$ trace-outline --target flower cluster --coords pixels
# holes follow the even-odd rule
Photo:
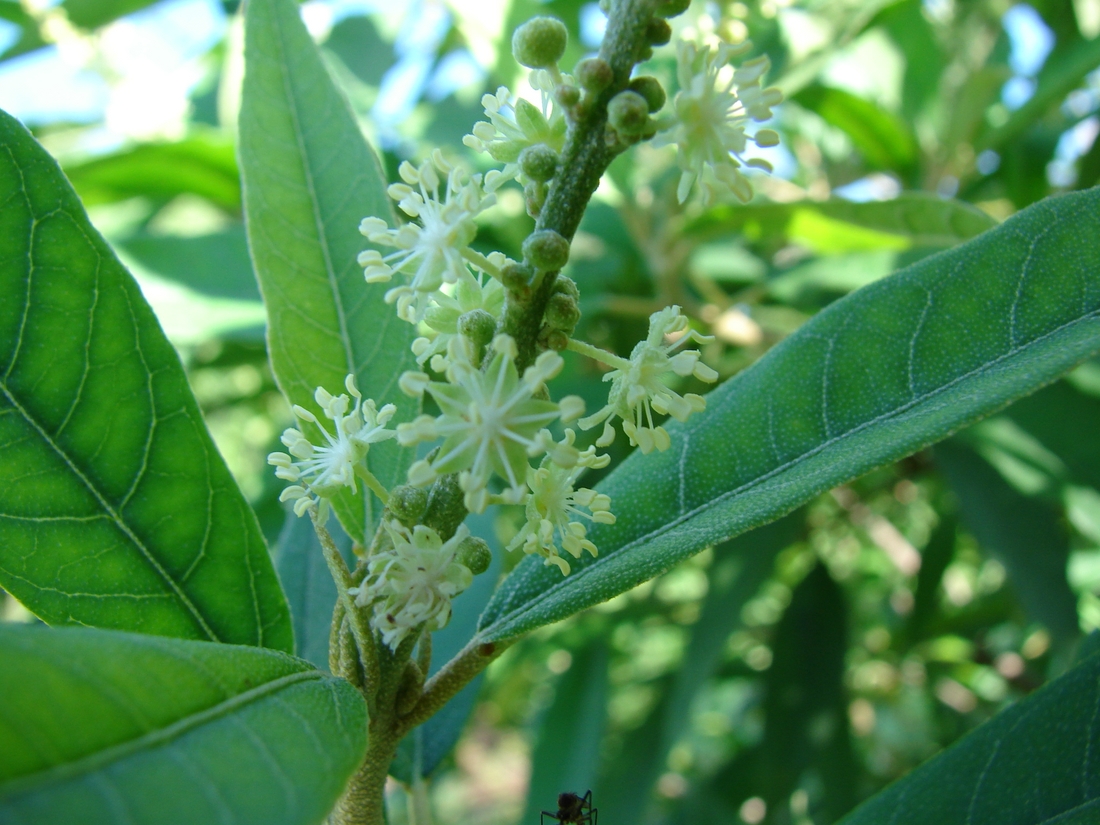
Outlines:
[[[392,542],[392,548],[375,553],[368,560],[367,577],[355,594],[357,605],[372,609],[372,624],[381,635],[383,643],[394,649],[413,631],[422,626],[429,631],[441,629],[448,623],[451,613],[451,600],[472,584],[473,573],[456,559],[459,546],[470,534],[464,525],[445,543],[435,530],[422,525],[416,525],[412,530],[396,522],[388,521],[383,524]]]
[[[768,61],[761,57],[734,68],[730,61],[747,53],[749,46],[679,44],[679,92],[665,116],[666,94],[656,78],[640,76],[624,81],[604,58],[585,57],[570,76],[559,69],[568,34],[559,20],[539,16],[517,30],[512,49],[541,99],[536,105],[503,87],[482,99],[486,120],[476,124],[464,144],[503,165],[481,176],[448,162],[438,148],[419,166],[405,161],[388,193],[408,220],[395,227],[375,215],[363,219],[359,229],[372,246],[358,256],[367,284],[391,283],[384,300],[420,332],[411,347],[419,368],[402,374],[399,387],[438,411],[386,428],[396,409],[363,398],[350,375],[343,395],[334,396],[319,387],[314,397],[333,431],[308,409],[294,407],[300,425],[283,433],[287,451],[268,456],[279,477],[292,483],[281,495],[299,516],[311,510],[322,524],[333,497],[362,481],[386,506],[380,531],[359,568],[363,584],[350,590],[384,643],[392,649],[448,623],[452,600],[489,566],[489,546],[460,525],[451,536],[428,511],[443,498],[448,519],[459,509],[455,481],[466,511],[482,514],[490,504],[522,505],[526,520],[507,549],[540,556],[567,576],[573,560],[598,553],[590,525],[615,523],[610,497],[577,483],[584,472],[610,463],[597,449],[613,442],[615,417],[631,443],[643,453],[668,449],[672,442],[659,417],[684,421],[707,406],[701,395],[673,388],[679,378],[714,383],[718,375],[689,344],[707,343],[676,305],[652,314],[647,337],[625,358],[584,343],[573,336],[581,313],[577,285],[559,272],[568,263],[571,241],[551,225],[538,227],[522,244],[522,262],[474,249],[480,215],[495,204],[497,189],[515,180],[522,186],[528,213],[538,218],[561,171],[566,144],[597,105],[607,107],[597,140],[613,155],[642,140],[679,147],[680,202],[697,183],[708,203],[725,190],[746,201],[752,192],[742,166],[768,167],[765,162],[743,158],[748,145],[773,146],[778,136],[765,128],[749,133],[749,124],[769,119],[780,92],[760,86]],[[548,384],[562,371],[565,348],[606,366],[607,404],[587,418],[579,396],[551,399]],[[408,470],[407,484],[388,491],[367,469],[369,445],[393,438],[407,448],[435,442]],[[671,27],[655,16],[637,53],[642,57],[671,38]],[[579,449],[572,428],[557,440],[550,428],[575,421],[582,431],[604,426],[594,445]],[[666,0],[664,17],[683,12],[685,0]]]
[[[736,46],[723,42],[703,47],[685,39],[678,44],[678,78],[680,89],[674,100],[674,115],[654,138],[654,146],[677,145],[677,161],[682,171],[677,193],[680,203],[685,202],[693,185],[700,183],[704,205],[710,205],[722,191],[728,190],[744,203],[752,198],[752,186],[741,170],[742,165],[771,171],[770,164],[761,159],[745,159],[743,155],[750,141],[763,148],[778,144],[778,134],[771,129],[761,129],[750,135],[746,129],[753,121],[761,122],[772,118],[771,108],[782,101],[782,93],[775,87],[761,88],[761,80],[771,64],[766,56],[749,60],[736,69],[729,62],[751,50],[751,43],[746,41]]]
[[[666,385],[661,378],[671,373],[684,377],[691,376],[709,384],[717,380],[717,372],[702,363],[700,351],[681,348],[689,342],[705,343],[713,339],[690,329],[688,319],[681,314],[680,307],[672,306],[651,315],[648,337],[636,345],[628,360],[574,340],[569,347],[613,368],[603,378],[611,383],[608,404],[593,415],[578,421],[580,428],[586,430],[604,422],[603,433],[596,443],[604,447],[614,440],[614,430],[608,419],[617,415],[623,422],[622,427],[630,442],[644,453],[668,449],[671,440],[665,428],[655,424],[653,413],[666,414],[683,423],[691,414],[705,410],[705,399],[693,392],[681,395]]]
[[[356,385],[354,376],[348,375],[345,382],[348,395],[333,396],[321,387],[316,390],[315,401],[335,427],[331,434],[312,412],[296,404],[292,410],[299,421],[318,430],[324,443],[316,447],[301,429],[287,428],[280,439],[290,452],[273,452],[268,457],[268,463],[276,467],[277,478],[294,482],[280,494],[280,501],[294,500],[294,512],[300,516],[308,510],[320,507],[318,516],[322,523],[327,516],[327,500],[342,489],[356,490],[356,477],[361,478],[372,487],[381,486],[366,467],[365,461],[370,445],[396,437],[396,431],[384,428],[397,410],[391,403],[378,410],[373,400],[363,398]],[[354,405],[349,413],[349,396],[355,399]]]

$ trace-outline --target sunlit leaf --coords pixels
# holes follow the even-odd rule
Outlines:
[[[0,495],[0,584],[49,624],[75,624],[291,649],[292,635],[287,607],[256,519],[210,438],[179,361],[135,283],[93,227],[57,165],[16,120],[0,112],[0,335],[0,469],[5,479]]]
[[[27,825],[80,825],[232,823],[236,825],[315,825],[329,811],[365,749],[366,704],[346,681],[329,678],[300,660],[272,651],[103,631],[0,625],[0,742],[0,822]]]

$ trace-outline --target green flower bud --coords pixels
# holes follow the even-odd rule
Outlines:
[[[405,665],[395,699],[395,708],[399,716],[404,716],[413,711],[422,694],[425,680],[425,675],[414,661],[408,660]]]
[[[556,293],[549,299],[545,313],[545,321],[549,326],[571,334],[575,328],[581,316],[581,312],[577,301],[571,296],[564,293]]]
[[[609,62],[598,57],[592,57],[581,60],[574,69],[574,75],[578,83],[587,91],[597,94],[609,86],[615,77]]]
[[[666,103],[666,93],[658,80],[650,76],[641,76],[631,80],[628,87],[632,91],[637,92],[645,99],[650,113],[658,112]]]
[[[534,273],[526,264],[512,262],[506,265],[501,272],[501,281],[507,290],[524,299],[529,297]]]
[[[626,136],[638,135],[644,131],[649,120],[649,106],[645,98],[637,92],[628,90],[619,93],[611,101],[608,106],[608,120],[611,126],[618,132]]]
[[[563,351],[568,347],[569,337],[564,331],[547,327],[542,330],[539,339],[539,344],[546,349],[553,350],[559,352]]]
[[[545,144],[537,144],[528,147],[521,152],[519,159],[519,165],[522,172],[526,177],[534,181],[543,182],[550,180],[556,174],[559,160],[558,153]]]
[[[647,25],[646,32],[646,40],[652,46],[663,46],[670,42],[672,34],[671,27],[666,20],[656,18],[651,20]]]
[[[566,84],[562,84],[555,87],[554,92],[554,98],[564,108],[569,109],[575,106],[580,100],[581,95],[576,86]]]
[[[579,301],[580,297],[579,289],[574,281],[570,278],[560,274],[555,280],[552,291],[555,293],[561,293],[570,296],[574,301]]]
[[[459,544],[456,554],[456,561],[468,568],[475,576],[485,572],[491,564],[492,554],[488,545],[483,539],[469,535]]]
[[[656,13],[662,17],[667,18],[675,17],[687,11],[690,6],[691,0],[662,0],[657,7]]]
[[[427,510],[429,495],[427,490],[409,485],[399,485],[391,491],[387,506],[391,513],[407,526],[416,525]]]
[[[554,230],[536,230],[523,242],[522,249],[525,261],[530,263],[535,269],[544,272],[559,270],[567,263],[569,256],[570,244],[564,237]]]
[[[527,213],[532,217],[537,219],[545,202],[548,195],[548,187],[546,183],[533,181],[527,183],[524,187],[524,200]]]
[[[515,30],[512,41],[512,51],[515,58],[521,65],[534,69],[549,68],[556,65],[563,55],[567,44],[568,34],[565,26],[559,19],[543,16],[539,16],[531,19]]]
[[[496,329],[496,321],[491,314],[483,309],[475,309],[461,315],[458,320],[458,331],[480,347],[487,346],[493,339]]]

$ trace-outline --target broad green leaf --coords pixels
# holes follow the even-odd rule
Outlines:
[[[245,75],[239,130],[247,228],[253,261],[268,312],[268,346],[276,378],[289,401],[320,413],[313,396],[319,385],[336,394],[343,392],[345,376],[353,373],[364,396],[399,406],[396,420],[409,420],[415,412],[414,403],[397,390],[400,372],[415,366],[409,348],[416,329],[399,319],[383,299],[387,285],[366,285],[356,256],[367,244],[356,228],[364,216],[380,216],[394,226],[395,220],[376,156],[363,137],[355,119],[330,78],[292,0],[249,3],[246,14]],[[335,510],[347,532],[360,544],[380,516],[380,503],[360,488],[360,495],[346,494],[335,501]],[[392,441],[374,445],[367,458],[371,470],[387,487],[402,482],[412,455]]]
[[[1066,567],[1069,553],[1068,538],[1053,507],[1036,498],[1023,495],[1014,488],[984,459],[956,438],[937,446],[935,452],[936,462],[945,475],[958,500],[962,519],[982,547],[1003,563],[1013,585],[1030,617],[1046,625],[1055,641],[1071,643],[1078,635],[1077,600],[1066,579]]]
[[[672,447],[663,453],[633,454],[599,486],[611,496],[616,525],[597,525],[590,534],[600,557],[581,560],[566,578],[534,557],[525,559],[502,585],[482,618],[478,638],[487,641],[519,635],[617,595],[660,573],[699,550],[774,519],[825,490],[916,451],[1049,382],[1100,348],[1100,248],[1089,240],[1100,233],[1100,189],[1046,201],[1022,211],[1000,227],[956,249],[937,254],[832,304],[748,369],[708,395],[708,410],[684,425],[668,424]]]
[[[714,562],[708,573],[709,586],[698,621],[693,626],[690,640],[668,690],[648,720],[639,728],[629,733],[621,755],[597,787],[599,807],[610,822],[647,822],[646,811],[652,800],[652,790],[661,774],[666,770],[669,752],[689,728],[691,707],[700,690],[712,676],[724,657],[729,636],[742,625],[742,607],[754,596],[773,571],[777,554],[797,539],[802,530],[803,514],[798,512],[716,547]]]
[[[256,519],[210,438],[179,361],[135,283],[93,227],[57,165],[16,120],[0,112],[0,402],[0,536],[0,585],[48,623],[87,625],[165,635],[291,649],[292,631],[286,604]]]
[[[69,21],[80,28],[89,29],[97,28],[128,14],[138,11],[151,5],[158,0],[63,0],[61,6],[65,11]]]
[[[558,794],[568,791],[582,796],[593,787],[607,715],[609,685],[608,672],[609,659],[607,645],[596,641],[574,654],[570,668],[556,683],[553,703],[544,712],[538,728],[538,737],[532,757],[532,771],[525,812],[520,822],[536,822],[543,810],[555,811]],[[641,789],[636,785],[634,789],[637,795]]]
[[[1011,408],[1007,413],[1009,418],[1041,443],[1064,463],[1070,475],[1081,482],[1100,489],[1100,429],[1096,426],[1100,419],[1100,398],[1083,393],[1066,380],[1044,389]]]
[[[914,606],[909,616],[905,633],[907,641],[911,644],[922,638],[939,605],[939,590],[944,573],[954,557],[957,538],[957,519],[953,513],[942,517],[921,553],[921,564],[917,578],[917,584],[914,595]]]
[[[0,61],[10,59],[42,47],[46,45],[40,34],[36,21],[27,12],[21,4],[15,0],[0,0],[0,20],[6,21],[19,27],[21,31],[17,39],[5,50],[0,53]]]
[[[136,196],[165,201],[184,193],[199,196],[227,211],[238,212],[241,206],[240,180],[232,142],[219,135],[199,132],[179,142],[142,144],[120,152],[66,167],[64,171],[86,205],[116,202]]]
[[[316,825],[331,808],[365,751],[366,707],[360,695],[345,681],[332,678],[285,654],[251,648],[84,629],[55,630],[0,624],[0,742],[0,823],[15,825],[79,825],[232,823],[236,825]]]
[[[703,238],[743,233],[751,239],[770,238],[796,241],[820,253],[832,253],[874,249],[905,249],[911,247],[949,248],[995,227],[998,223],[985,213],[966,203],[943,199],[928,193],[909,192],[889,201],[860,203],[837,199],[819,202],[772,203],[744,205],[720,205],[701,215],[685,228],[685,233]]]
[[[330,629],[337,598],[336,587],[325,561],[318,537],[309,518],[287,513],[285,524],[273,553],[274,562],[286,594],[294,626],[295,654],[323,670],[328,670]],[[328,529],[350,568],[355,566],[356,560],[351,550],[351,541],[336,522],[329,522]]]
[[[1003,712],[865,803],[843,819],[841,825],[929,825],[1089,825],[1100,820],[1100,761],[1095,757],[1100,743],[1096,709],[1100,690],[1100,657],[1094,656]]]
[[[872,169],[906,171],[916,162],[918,149],[916,141],[905,121],[874,103],[841,89],[815,84],[803,89],[792,96],[791,100],[816,113],[828,123],[844,131]]]

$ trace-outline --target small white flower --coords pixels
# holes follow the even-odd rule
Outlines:
[[[462,335],[451,339],[447,372],[448,383],[434,382],[413,373],[405,383],[412,391],[428,391],[443,412],[438,418],[425,415],[398,427],[398,439],[404,446],[442,437],[443,442],[435,459],[415,462],[409,470],[409,483],[426,485],[442,474],[459,472],[459,483],[465,494],[465,505],[471,512],[482,513],[489,502],[487,484],[494,473],[506,480],[510,490],[506,495],[517,502],[524,495],[528,457],[551,452],[559,463],[573,465],[578,451],[568,445],[555,444],[545,427],[561,416],[558,404],[533,397],[563,368],[562,357],[553,351],[543,352],[520,379],[515,366],[516,343],[507,335],[498,335],[493,343],[494,356],[484,373],[471,362],[468,344]]]
[[[547,565],[556,565],[565,576],[570,572],[570,564],[560,554],[559,547],[578,559],[586,549],[594,558],[598,552],[596,547],[587,537],[587,528],[577,517],[596,523],[613,524],[616,518],[610,511],[610,498],[591,489],[574,487],[579,476],[589,467],[599,468],[608,465],[610,456],[596,455],[595,448],[590,447],[579,455],[576,465],[572,468],[561,467],[547,457],[538,469],[528,469],[527,482],[530,492],[526,505],[526,523],[510,544],[508,550],[522,548],[525,553],[542,555]],[[575,435],[572,430],[566,430],[566,442],[572,446]]]
[[[765,121],[772,116],[771,108],[781,102],[782,94],[776,87],[762,88],[759,82],[770,66],[767,56],[748,61],[735,70],[728,62],[746,53],[752,46],[748,41],[736,46],[721,42],[714,46],[701,46],[684,39],[678,45],[678,77],[680,89],[674,100],[674,118],[653,140],[655,146],[678,145],[678,164],[682,171],[677,195],[682,204],[697,181],[701,185],[704,205],[710,205],[721,190],[729,190],[744,203],[752,198],[751,184],[739,168],[744,165],[770,170],[770,164],[760,159],[746,160],[743,156],[750,140],[763,147],[778,143],[778,134],[767,128],[750,135],[746,130],[752,121]]]
[[[348,395],[333,396],[321,387],[317,388],[314,399],[334,426],[334,434],[329,432],[313,413],[298,405],[293,406],[294,415],[301,421],[315,426],[323,437],[324,444],[314,445],[300,429],[288,428],[280,438],[290,453],[275,452],[268,455],[268,463],[276,467],[276,477],[295,483],[281,492],[280,501],[295,500],[294,511],[299,516],[331,497],[342,488],[356,489],[356,476],[377,484],[363,463],[371,444],[394,438],[396,431],[384,428],[397,410],[391,403],[378,410],[373,400],[363,398],[356,385],[354,375],[348,375],[345,382]],[[323,506],[319,514],[323,521],[328,512]],[[349,395],[356,400],[349,413]]]
[[[541,106],[537,106],[523,98],[513,95],[506,86],[499,87],[496,93],[483,95],[482,104],[488,121],[481,121],[473,126],[473,133],[465,137],[463,142],[475,151],[487,153],[495,160],[505,164],[503,170],[487,174],[485,180],[487,188],[492,191],[519,174],[518,159],[523,149],[533,145],[544,144],[559,153],[564,144],[567,127],[564,111],[553,100],[554,87],[560,83],[573,84],[572,76],[558,74],[556,78],[551,72],[543,69],[531,72],[530,85],[541,94]]]
[[[468,274],[456,283],[452,292],[439,291],[432,294],[431,303],[425,312],[424,323],[432,333],[430,337],[421,337],[413,340],[412,349],[417,361],[422,366],[429,362],[434,371],[443,372],[447,367],[446,355],[450,342],[458,332],[458,322],[461,315],[479,308],[495,318],[500,318],[504,302],[504,287],[497,279],[482,275],[478,280]],[[501,268],[507,260],[501,253],[492,253],[488,259]]]
[[[570,342],[570,348],[615,368],[603,377],[612,383],[608,404],[595,414],[579,421],[579,425],[584,431],[606,421],[603,433],[596,443],[600,446],[611,444],[615,433],[607,419],[616,414],[623,420],[623,429],[632,444],[639,447],[643,453],[668,449],[671,441],[665,428],[654,425],[653,412],[668,414],[682,422],[692,414],[705,410],[705,399],[690,392],[682,396],[665,385],[661,378],[671,372],[681,376],[691,375],[709,384],[717,380],[718,373],[702,363],[698,350],[680,350],[689,341],[704,343],[713,339],[690,329],[687,318],[682,315],[678,306],[672,306],[651,315],[648,337],[635,346],[628,360],[574,340]]]
[[[397,304],[398,316],[415,324],[421,319],[427,306],[427,297],[446,283],[454,283],[469,274],[468,266],[484,264],[487,259],[469,248],[477,232],[475,217],[495,202],[495,196],[485,194],[478,175],[471,176],[461,169],[448,164],[438,149],[418,168],[407,162],[401,164],[399,171],[404,183],[393,184],[388,191],[403,212],[419,221],[392,230],[383,220],[373,217],[364,218],[360,225],[360,232],[375,245],[397,248],[396,252],[384,256],[376,250],[365,250],[358,259],[368,283],[389,282],[396,271],[409,277],[408,285],[392,288],[386,295],[386,302]]]
[[[455,559],[459,545],[470,533],[463,524],[451,539],[444,543],[436,530],[418,524],[411,530],[397,522],[384,522],[385,527],[393,543],[392,549],[376,553],[369,558],[367,576],[356,597],[357,605],[372,607],[371,625],[381,634],[383,642],[394,651],[410,633],[422,625],[426,631],[439,630],[447,624],[451,615],[451,600],[470,586],[473,578],[471,571]]]

